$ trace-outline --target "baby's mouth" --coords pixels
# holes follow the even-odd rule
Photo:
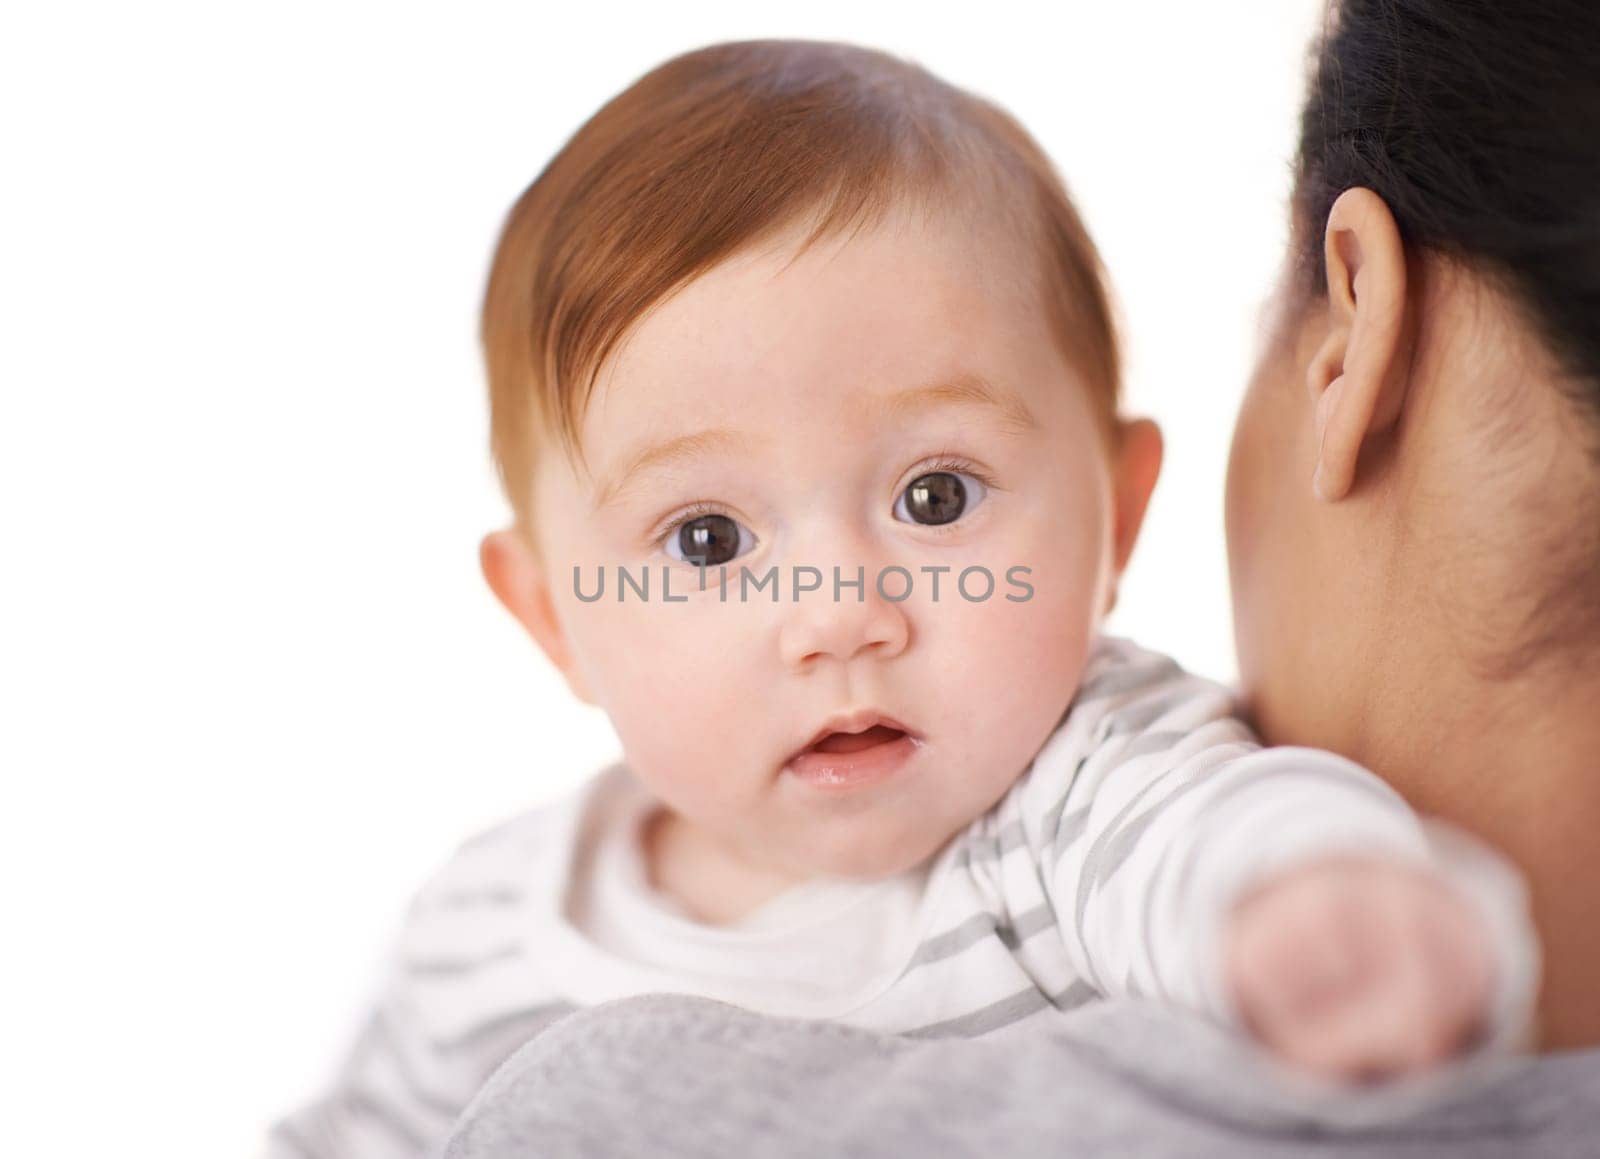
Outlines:
[[[850,711],[841,712],[826,720],[802,747],[793,751],[788,759],[792,761],[808,754],[852,755],[907,740],[920,748],[921,736],[903,722],[877,709],[861,708]]]
[[[811,752],[844,753],[854,753],[882,744],[889,743],[906,735],[902,730],[879,724],[858,733],[832,732],[804,751]]]
[[[825,722],[810,742],[783,765],[785,773],[810,789],[829,794],[862,790],[896,776],[914,757],[923,744],[922,738],[885,714],[872,710],[838,714]]]

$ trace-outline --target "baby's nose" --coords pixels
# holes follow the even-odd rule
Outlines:
[[[897,572],[881,577],[874,568],[839,565],[798,573],[789,590],[780,594],[786,602],[785,619],[780,632],[780,648],[784,665],[799,671],[829,657],[846,662],[867,653],[885,660],[903,651],[909,639],[909,621],[898,597],[906,590],[904,577]],[[812,590],[804,590],[815,578],[810,572],[821,572],[821,582]]]

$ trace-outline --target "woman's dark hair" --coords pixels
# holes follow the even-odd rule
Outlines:
[[[1369,187],[1388,204],[1405,243],[1460,260],[1508,289],[1600,418],[1600,0],[1333,0],[1324,34],[1314,47],[1313,68],[1301,122],[1294,201],[1299,265],[1319,293],[1325,276],[1322,231],[1334,200],[1348,187]]]

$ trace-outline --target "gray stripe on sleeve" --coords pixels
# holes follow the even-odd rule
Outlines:
[[[967,1014],[904,1032],[905,1037],[922,1038],[945,1037],[973,1037],[990,1032],[1050,1006],[1050,1001],[1035,987],[1031,986],[1008,997]]]
[[[1081,837],[1087,825],[1092,803],[1063,819],[1062,815],[1073,788],[1090,756],[1085,756],[1079,763],[1066,790],[1054,805],[1047,811],[1043,823],[1043,838],[1051,844],[1053,855],[1050,869],[1052,873],[1066,850]],[[1108,759],[1118,763],[1170,748],[1192,735],[1189,731],[1172,730],[1148,733],[1135,738]],[[1146,786],[1135,800],[1141,799],[1151,786]]]
[[[1214,764],[1136,818],[1107,835],[1099,847],[1091,852],[1085,862],[1083,880],[1080,884],[1080,899],[1084,887],[1093,888],[1106,882],[1125,862],[1144,833],[1163,811],[1195,789],[1208,785],[1220,766]],[[1264,776],[1284,776],[1282,769],[1272,772],[1256,772],[1221,788],[1205,807],[1214,811],[1242,792],[1254,788]],[[1320,769],[1307,768],[1292,775],[1307,775],[1345,785],[1352,783],[1347,779]],[[1382,791],[1363,781],[1358,784],[1378,799],[1391,803]],[[1082,905],[1078,915],[1081,922]]]
[[[1196,694],[1192,688],[1179,687],[1111,712],[1101,722],[1099,735],[1104,739],[1132,732],[1142,731],[1173,709],[1194,700]]]
[[[968,869],[975,864],[1002,861],[1011,851],[1026,846],[1026,831],[1021,820],[1019,819],[1010,823],[999,833],[992,837],[964,836],[953,865],[957,871]]]
[[[1056,833],[1048,872],[1053,876],[1068,849],[1084,835],[1093,802],[1061,822]],[[1101,849],[1122,825],[1125,819],[1151,791],[1181,766],[1173,766],[1148,783],[1124,806],[1097,840],[1096,845],[1086,858],[1086,864],[1095,858]],[[1158,732],[1137,738],[1112,758],[1120,762],[1166,748],[1191,734],[1182,732]],[[1081,923],[1084,898],[1082,888],[1087,878],[1086,874],[1080,878],[1080,893],[1077,909],[1077,920]]]
[[[1077,979],[1072,984],[1050,997],[1050,1003],[1058,1009],[1065,1010],[1077,1007],[1098,999],[1101,995],[1084,979]]]
[[[1126,803],[1096,841],[1084,859],[1084,865],[1088,866],[1102,856],[1104,849],[1121,829],[1127,819],[1145,798],[1168,778],[1175,774],[1181,766],[1173,766],[1144,786],[1131,800]],[[1083,922],[1091,890],[1091,876],[1085,871],[1079,875],[1074,915],[1074,923],[1081,943]],[[1056,864],[1051,867],[1052,875],[1059,868],[1059,850]]]
[[[1161,657],[1158,663],[1118,667],[1085,685],[1073,702],[1075,708],[1183,675],[1181,667],[1171,657]]]
[[[524,889],[511,885],[490,885],[473,888],[464,888],[444,893],[425,899],[426,909],[444,912],[481,907],[509,907],[520,903],[525,896]]]
[[[1307,766],[1290,769],[1252,770],[1251,774],[1221,789],[1211,803],[1213,807],[1229,801],[1238,794],[1255,788],[1259,780],[1269,776],[1275,778],[1309,776],[1357,790],[1394,810],[1401,811],[1406,809],[1403,799],[1390,787],[1377,779],[1355,778],[1323,767]],[[1240,757],[1263,750],[1241,746]]]
[[[1083,880],[1091,889],[1105,883],[1124,865],[1138,842],[1153,822],[1168,808],[1194,789],[1206,783],[1207,777],[1199,775],[1112,833],[1086,858],[1083,868]]]
[[[1056,918],[1052,908],[1046,901],[1019,915],[1010,925],[1015,940],[1012,949],[1020,945],[1042,931],[1056,926]]]
[[[1064,823],[1061,819],[1076,783],[1090,757],[1088,753],[1079,760],[1067,785],[1056,802],[1047,810],[1042,822],[1042,840],[1047,844],[1061,845],[1063,829],[1070,824],[1081,830],[1082,824],[1087,816],[1087,808],[1080,810]]]
[[[901,976],[911,972],[914,968],[953,957],[993,935],[1009,950],[1013,951],[1034,935],[1057,924],[1054,914],[1048,903],[1042,903],[1018,917],[1014,922],[1007,922],[988,912],[976,913],[948,931],[925,940],[917,949]]]
[[[1058,863],[1063,855],[1063,851],[1082,839],[1086,829],[1091,811],[1091,806],[1086,806],[1062,820],[1054,836],[1053,863]]]
[[[518,1043],[531,1039],[549,1024],[579,1009],[576,1004],[563,1000],[556,1000],[542,1005],[510,1012],[487,1020],[452,1036],[431,1039],[431,1043],[435,1049],[442,1051],[457,1051],[475,1049],[496,1038],[515,1036],[513,1040]]]
[[[273,1126],[267,1141],[272,1147],[272,1159],[279,1159],[279,1152],[285,1148],[304,1159],[320,1159],[325,1153],[318,1152],[301,1137],[298,1130],[285,1120]]]
[[[1192,732],[1183,730],[1168,730],[1144,733],[1136,737],[1116,752],[1112,759],[1119,763],[1171,748],[1192,734]]]
[[[465,958],[411,958],[403,961],[403,969],[410,975],[437,977],[471,973],[483,968],[518,956],[522,950],[521,941],[513,941],[495,947],[488,951]]]
[[[417,1154],[423,1154],[431,1142],[388,1108],[365,1092],[357,1090],[348,1093],[342,1101],[353,1117],[364,1117],[379,1124],[385,1130],[402,1141],[408,1150]]]
[[[368,1032],[367,1049],[380,1050],[392,1061],[394,1070],[403,1086],[414,1100],[437,1114],[453,1119],[464,1108],[462,1103],[435,1093],[423,1083],[412,1068],[386,1016],[381,1012],[373,1017]]]
[[[1164,811],[1195,789],[1208,785],[1221,766],[1210,766],[1129,822],[1123,820],[1153,788],[1177,771],[1181,764],[1164,773],[1124,807],[1086,857],[1078,886],[1076,921],[1081,928],[1091,892],[1104,885],[1124,865],[1147,830]],[[1243,792],[1254,788],[1264,776],[1284,776],[1284,770],[1254,773],[1223,787],[1205,807],[1213,811]],[[1343,785],[1356,784],[1371,796],[1386,803],[1393,803],[1385,789],[1365,781],[1356,782],[1326,770],[1310,767],[1290,775],[1306,775]],[[1260,750],[1242,748],[1240,757]]]
[[[1026,845],[1025,829],[1020,818],[1007,824],[998,834],[988,838],[967,837],[967,842],[970,853],[969,861],[990,860],[999,861],[1004,859],[1009,853]]]
[[[953,928],[941,934],[929,938],[920,944],[901,976],[922,965],[941,960],[961,952],[987,937],[998,932],[998,924],[995,915],[985,912],[980,912],[969,917]]]

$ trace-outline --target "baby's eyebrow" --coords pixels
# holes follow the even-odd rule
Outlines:
[[[989,410],[1004,429],[1016,435],[1041,429],[1038,421],[1019,394],[998,388],[980,375],[966,372],[876,398],[862,405],[862,421],[869,423],[900,422],[913,413],[950,405],[975,406]],[[593,507],[594,512],[617,502],[632,487],[651,473],[717,455],[755,455],[755,442],[745,433],[726,428],[708,428],[646,446],[625,461],[626,465],[599,488]]]
[[[980,374],[965,372],[927,384],[907,388],[869,404],[868,410],[880,419],[899,420],[916,411],[929,409],[936,406],[958,404],[975,405],[996,410],[1007,427],[1019,434],[1039,430],[1040,424],[1019,394],[1007,389],[1001,389]]]
[[[627,490],[648,475],[661,470],[719,454],[752,454],[752,439],[740,432],[725,428],[712,428],[687,434],[660,443],[647,446],[632,456],[625,467],[600,488],[592,509],[597,511],[618,501]]]

